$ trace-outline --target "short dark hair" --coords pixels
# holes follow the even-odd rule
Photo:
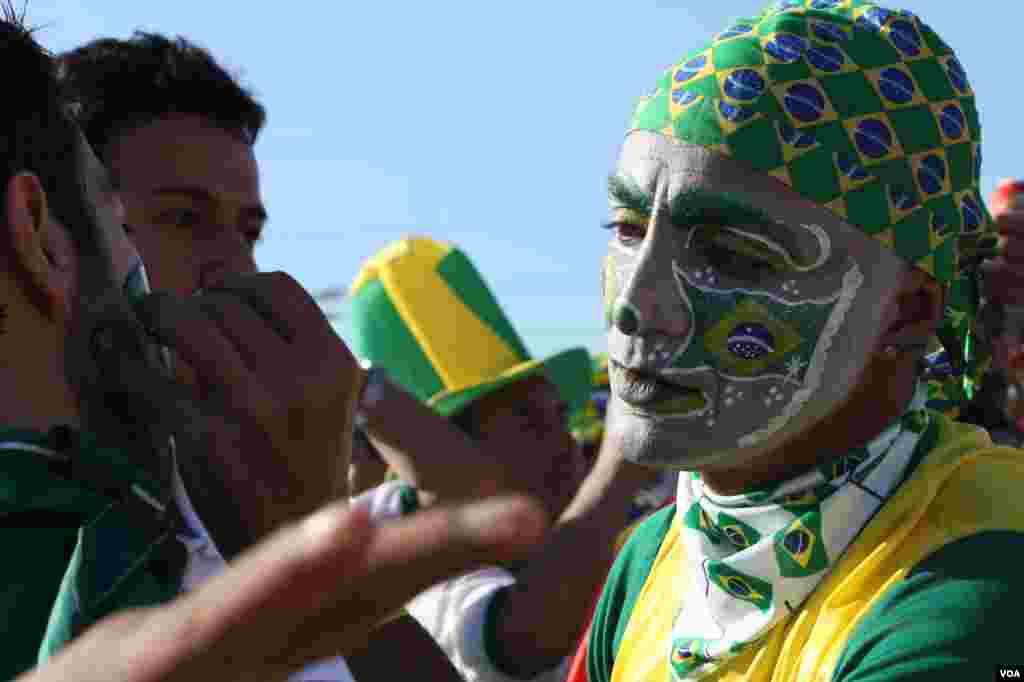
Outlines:
[[[105,158],[107,145],[120,134],[172,114],[193,114],[203,117],[216,126],[236,135],[253,145],[266,119],[265,108],[204,49],[180,36],[173,39],[154,33],[137,31],[127,40],[108,38],[98,39],[60,56],[60,76],[63,85],[72,93],[80,107],[75,117],[85,136],[101,158]]]
[[[80,246],[95,235],[81,233],[88,230],[91,223],[83,224],[82,216],[93,214],[88,202],[80,154],[81,137],[69,114],[70,101],[58,82],[54,57],[37,43],[30,28],[25,27],[23,15],[19,16],[9,1],[0,3],[0,59],[9,73],[17,74],[17,87],[11,91],[0,110],[0,198],[5,200],[8,182],[18,173],[29,171],[37,176],[46,192],[51,210],[70,232],[74,243]]]

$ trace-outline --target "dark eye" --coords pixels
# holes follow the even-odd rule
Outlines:
[[[161,217],[165,220],[179,227],[191,227],[197,225],[200,221],[201,217],[199,211],[191,208],[180,208],[170,210],[163,213]]]
[[[772,272],[776,269],[771,263],[739,253],[720,245],[712,243],[706,246],[704,252],[709,264],[721,272],[734,276],[746,276],[762,274]]]
[[[620,221],[614,221],[603,226],[615,232],[617,240],[622,244],[627,246],[631,246],[643,241],[646,234],[646,226]]]

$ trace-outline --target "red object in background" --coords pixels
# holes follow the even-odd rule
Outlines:
[[[989,197],[989,206],[992,216],[996,217],[1010,210],[1024,210],[1024,180],[1003,179]]]

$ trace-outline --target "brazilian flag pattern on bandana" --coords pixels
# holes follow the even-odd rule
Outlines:
[[[720,664],[767,634],[805,601],[869,520],[883,504],[902,479],[931,420],[925,406],[928,390],[921,384],[903,416],[865,446],[836,457],[826,458],[827,463],[801,476],[778,485],[733,496],[718,496],[704,486],[699,474],[681,476],[677,496],[682,541],[686,550],[682,575],[693,581],[674,627],[669,662],[675,680],[693,680],[715,671]]]
[[[648,130],[719,152],[779,180],[805,198],[826,207],[947,287],[947,311],[929,357],[930,406],[956,415],[958,405],[970,399],[985,359],[973,343],[979,295],[975,271],[978,254],[995,245],[993,223],[980,196],[980,126],[973,93],[964,69],[949,46],[912,12],[889,10],[865,0],[781,0],[755,17],[739,20],[664,72],[651,96],[642,98],[631,115],[630,130]]]

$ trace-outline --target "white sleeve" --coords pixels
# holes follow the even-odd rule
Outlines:
[[[406,504],[403,500],[403,496],[415,491],[400,480],[392,480],[375,487],[350,500],[351,507],[364,507],[368,509],[371,521],[381,521],[395,519],[404,515]]]
[[[503,568],[492,567],[466,574],[438,584],[417,596],[406,606],[406,610],[435,640],[467,682],[524,682],[520,679],[507,676],[496,668],[487,656],[484,641],[484,631],[488,607],[498,590],[515,582],[514,576]],[[373,521],[381,521],[402,517],[409,502],[403,502],[402,496],[410,493],[410,487],[398,480],[384,483],[352,499],[352,506],[366,506]],[[570,661],[567,657],[559,666],[534,678],[530,682],[564,682]]]
[[[187,592],[224,569],[226,563],[193,506],[176,469],[173,478],[173,493],[187,527],[176,535],[187,549],[187,562],[182,579],[181,592]],[[342,656],[313,663],[289,678],[289,682],[355,682]]]
[[[504,569],[493,567],[466,574],[436,585],[418,596],[407,605],[407,610],[434,638],[467,682],[523,682],[501,672],[490,660],[485,649],[484,632],[488,608],[493,598],[500,589],[515,582],[513,575]],[[570,662],[567,657],[559,666],[534,678],[532,682],[563,682]]]

